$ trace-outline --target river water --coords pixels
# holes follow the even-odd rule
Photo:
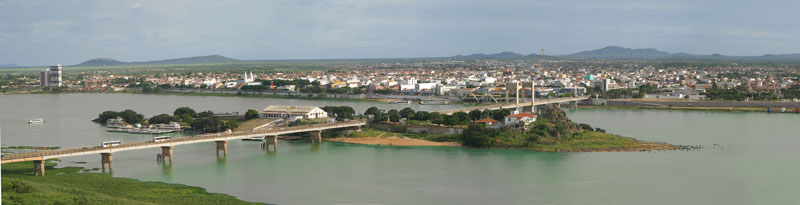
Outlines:
[[[796,176],[800,168],[800,114],[741,113],[690,111],[579,109],[566,112],[572,120],[600,127],[612,133],[644,140],[686,145],[704,145],[704,149],[693,151],[628,152],[618,153],[545,153],[513,150],[440,147],[379,147],[325,142],[320,144],[280,141],[277,152],[266,152],[255,142],[230,141],[228,157],[215,156],[214,143],[207,143],[179,146],[174,149],[175,160],[171,163],[157,163],[154,156],[160,152],[159,148],[115,153],[112,176],[201,186],[212,192],[230,194],[245,200],[284,204],[794,204],[800,201],[800,178]],[[225,97],[116,94],[53,94],[49,95],[0,95],[0,141],[3,146],[24,145],[74,147],[110,140],[135,141],[149,140],[153,136],[112,133],[89,121],[105,110],[133,109],[149,117],[161,113],[171,113],[176,107],[189,106],[199,111],[242,112],[248,109],[260,109],[269,105],[348,105],[360,112],[371,106],[387,109],[400,109],[407,106],[373,102],[329,101]],[[88,162],[80,165],[89,168],[99,167],[100,155],[62,158],[62,164],[74,166],[76,162]],[[432,110],[458,108],[454,105],[410,105],[416,110]],[[44,118],[46,123],[39,125],[27,125],[27,119]]]

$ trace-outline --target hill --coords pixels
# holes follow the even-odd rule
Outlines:
[[[580,52],[564,56],[564,57],[575,58],[603,59],[659,59],[670,58],[672,55],[669,53],[657,50],[652,48],[640,49],[634,49],[626,48],[615,46],[609,46],[604,48],[588,51]]]
[[[796,62],[800,61],[800,54],[769,54],[758,56],[731,56],[719,54],[703,55],[684,53],[669,53],[651,48],[641,49],[634,49],[615,46],[609,46],[604,48],[588,51],[584,51],[572,54],[559,56],[559,57],[565,58],[598,59],[636,60],[658,59],[665,60],[715,60],[738,61],[750,61],[757,62],[766,61],[789,62]]]
[[[131,65],[155,65],[178,64],[198,64],[221,63],[238,62],[239,60],[219,55],[210,55],[208,56],[200,56],[184,58],[169,59],[163,60],[150,61],[136,62],[122,62],[114,59],[108,58],[102,58],[92,59],[79,64],[73,66],[108,66]]]
[[[494,54],[485,54],[481,53],[468,55],[459,55],[450,57],[450,58],[457,59],[502,59],[517,58],[521,58],[526,57],[525,55],[507,51],[503,52]]]

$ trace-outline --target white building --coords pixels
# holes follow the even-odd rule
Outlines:
[[[59,64],[54,66],[50,66],[50,70],[41,71],[40,74],[40,86],[43,87],[58,87],[62,86],[62,66],[63,65]]]
[[[290,121],[294,121],[302,119],[309,119],[326,118],[328,114],[320,108],[315,106],[299,106],[277,105],[270,105],[261,111],[260,118],[277,119],[287,119]]]
[[[535,121],[536,121],[537,116],[531,113],[527,113],[523,112],[523,113],[514,114],[506,116],[505,117],[504,125],[526,125]]]

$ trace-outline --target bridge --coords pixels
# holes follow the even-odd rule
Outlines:
[[[489,110],[510,109],[520,107],[530,107],[532,103],[534,106],[550,104],[571,102],[576,103],[580,101],[589,99],[589,96],[579,96],[577,97],[565,97],[561,98],[541,99],[536,99],[533,103],[529,102],[511,103],[482,106],[471,107],[456,109],[438,111],[438,113],[443,114],[450,114],[458,112],[469,112],[473,110],[478,110],[480,111],[485,110]]]
[[[367,124],[367,120],[353,120],[349,121],[288,127],[261,129],[263,130],[240,131],[227,133],[225,132],[170,139],[170,140],[157,142],[153,141],[144,141],[120,144],[119,146],[111,146],[107,147],[99,146],[90,146],[79,148],[75,148],[51,150],[14,154],[2,155],[2,163],[8,163],[26,161],[34,161],[34,175],[44,175],[44,160],[56,158],[78,156],[94,154],[102,154],[101,166],[105,169],[106,163],[111,170],[113,161],[113,153],[116,152],[161,147],[162,151],[161,159],[164,160],[168,157],[172,162],[172,147],[180,145],[210,142],[216,142],[216,152],[223,151],[223,154],[227,155],[227,141],[231,140],[251,138],[269,138],[265,144],[271,144],[273,149],[277,149],[277,136],[282,135],[300,133],[311,133],[310,142],[321,142],[321,132],[324,130],[344,128],[354,128],[358,131]]]

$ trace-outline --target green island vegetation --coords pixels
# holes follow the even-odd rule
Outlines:
[[[602,128],[593,128],[587,124],[580,124],[572,122],[567,118],[565,112],[555,105],[541,106],[537,120],[523,128],[518,126],[492,127],[473,122],[480,119],[489,118],[501,119],[511,111],[505,110],[495,111],[487,110],[481,111],[475,110],[468,113],[461,112],[450,115],[420,111],[415,113],[411,108],[406,108],[400,111],[392,110],[386,112],[374,107],[369,108],[363,115],[371,117],[373,123],[385,123],[395,125],[391,130],[379,130],[372,128],[365,129],[361,132],[346,133],[340,132],[328,136],[335,137],[370,137],[395,135],[397,136],[441,142],[457,142],[467,147],[524,149],[537,151],[558,152],[582,152],[627,151],[672,150],[677,148],[670,144],[639,141],[635,139],[606,133]],[[405,125],[419,125],[457,127],[465,128],[461,134],[454,135],[446,134],[410,133]]]
[[[159,182],[143,182],[138,180],[125,178],[116,178],[104,173],[82,173],[83,168],[77,167],[54,168],[58,160],[48,160],[45,165],[47,170],[45,176],[33,176],[33,163],[27,162],[6,163],[2,165],[2,204],[261,204],[241,200],[229,195],[214,193],[209,193],[203,188],[177,184],[171,184]]]
[[[98,118],[91,121],[104,124],[110,119],[122,118],[123,121],[128,124],[161,124],[173,122],[179,122],[185,131],[189,131],[201,133],[214,132],[219,132],[231,129],[235,129],[240,126],[243,122],[254,118],[258,118],[258,111],[251,109],[245,112],[243,117],[236,115],[225,117],[216,116],[212,111],[197,112],[193,109],[188,107],[180,107],[175,110],[172,115],[166,113],[153,116],[148,119],[134,111],[129,109],[122,111],[105,111],[98,115]]]

